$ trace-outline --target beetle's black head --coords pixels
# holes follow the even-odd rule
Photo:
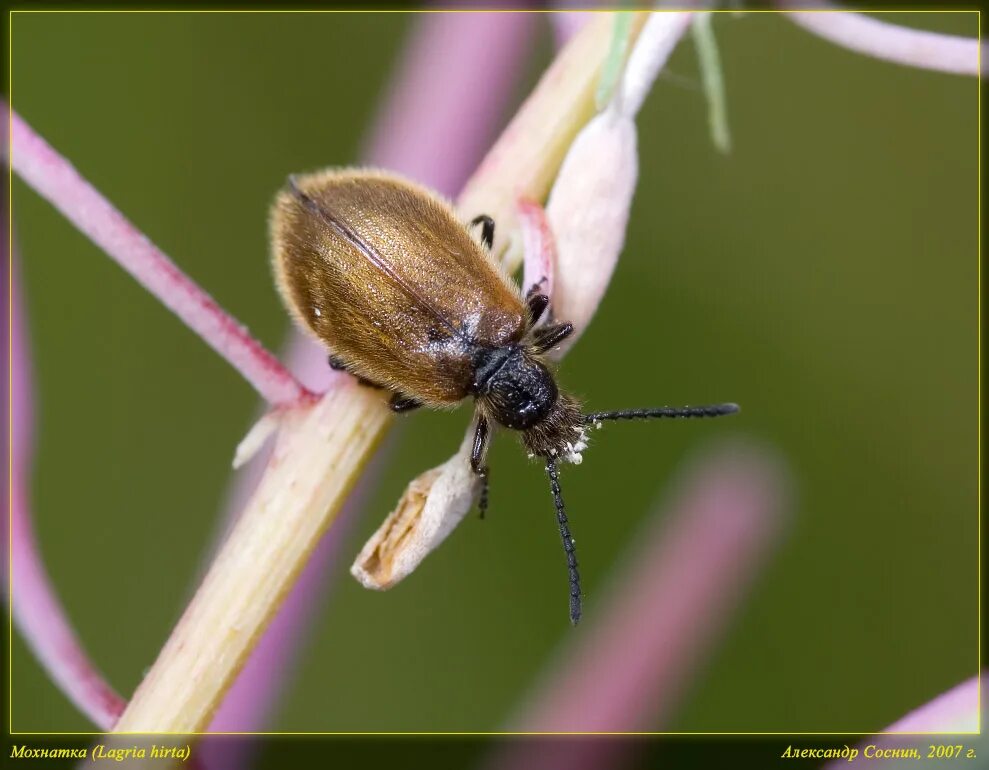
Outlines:
[[[485,413],[492,419],[506,427],[521,431],[523,445],[530,454],[572,462],[580,462],[580,453],[586,446],[585,423],[578,404],[572,397],[559,392],[554,376],[532,351],[521,346],[484,350],[476,359],[475,393]]]
[[[553,375],[542,363],[531,356],[520,346],[484,350],[476,359],[475,392],[492,418],[506,427],[517,430],[526,430],[545,419],[558,399],[558,390]]]

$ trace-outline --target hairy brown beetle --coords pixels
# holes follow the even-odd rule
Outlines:
[[[491,422],[519,431],[526,451],[545,460],[569,570],[571,622],[580,620],[581,600],[578,567],[558,479],[558,462],[580,462],[588,426],[608,420],[647,418],[715,417],[739,411],[734,403],[695,407],[638,409],[584,414],[575,399],[559,390],[544,355],[574,331],[571,323],[553,321],[537,327],[549,307],[549,299],[534,285],[525,296],[488,254],[494,235],[494,221],[485,215],[463,224],[450,205],[433,192],[390,173],[368,169],[334,169],[292,177],[273,205],[271,220],[274,272],[283,299],[296,320],[329,347],[331,366],[351,372],[364,383],[391,391],[391,408],[399,413],[420,407],[449,408],[473,396],[477,415],[471,467],[483,482],[480,504],[482,516],[487,505],[488,470],[485,460]],[[480,227],[480,240],[470,230]]]

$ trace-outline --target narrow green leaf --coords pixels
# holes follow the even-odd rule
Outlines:
[[[704,93],[707,101],[709,129],[712,141],[717,149],[724,153],[729,153],[731,146],[723,74],[718,50],[712,27],[712,16],[709,12],[696,15],[691,26],[692,36],[696,46]]]
[[[599,112],[609,103],[624,66],[630,42],[632,13],[616,13],[615,21],[610,48],[602,68],[595,96],[596,107]]]

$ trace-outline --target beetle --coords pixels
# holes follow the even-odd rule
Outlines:
[[[525,450],[545,463],[569,570],[571,623],[577,624],[582,612],[578,566],[559,482],[560,462],[580,463],[588,428],[609,420],[722,416],[739,411],[736,404],[583,413],[577,400],[559,389],[545,355],[574,332],[572,324],[551,318],[550,301],[537,283],[524,294],[489,254],[494,238],[494,221],[485,214],[463,223],[450,204],[429,189],[384,170],[344,168],[290,176],[271,209],[272,262],[277,287],[292,317],[329,349],[330,366],[350,372],[364,384],[389,391],[391,409],[403,413],[420,407],[453,408],[467,398],[474,398],[476,422],[470,465],[483,484],[479,502],[482,517],[487,507],[489,470],[485,460],[493,423],[518,432]]]

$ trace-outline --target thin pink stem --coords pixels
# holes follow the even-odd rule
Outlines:
[[[75,168],[40,137],[15,113],[11,114],[10,165],[18,175],[134,277],[241,373],[270,404],[277,405],[297,403],[311,395],[246,329],[228,314],[77,172]]]
[[[108,729],[123,710],[125,702],[106,681],[90,660],[75,632],[47,574],[35,536],[26,491],[29,474],[32,438],[31,369],[19,293],[14,284],[11,291],[10,326],[11,362],[11,443],[9,505],[10,514],[9,547],[4,549],[4,561],[10,558],[7,589],[13,618],[21,634],[53,681],[88,718],[101,729]]]
[[[28,506],[20,483],[15,478],[11,492],[11,575],[10,598],[13,617],[19,631],[53,681],[88,719],[101,729],[110,729],[127,704],[114,690],[89,658],[70,623],[46,572],[35,538]]]
[[[667,723],[693,673],[720,634],[778,538],[785,503],[786,473],[774,457],[754,447],[733,446],[707,453],[691,467],[664,513],[655,516],[638,542],[637,551],[605,595],[598,600],[598,612],[588,614],[594,623],[541,685],[537,696],[511,725],[514,729],[543,732],[637,731],[660,728]],[[619,743],[561,743],[557,753],[540,757],[542,768],[608,768],[610,759],[595,752],[619,748]],[[494,766],[517,768],[519,756],[512,753]]]
[[[980,48],[978,40],[965,37],[906,28],[856,13],[846,12],[790,12],[785,15],[793,22],[812,33],[841,46],[872,57],[919,68],[961,75],[978,75],[980,66]]]
[[[424,14],[416,23],[407,46],[395,68],[396,76],[381,106],[364,155],[368,164],[396,170],[452,197],[481,158],[496,133],[524,65],[538,18],[531,14]],[[272,711],[273,701],[285,683],[284,676],[316,617],[312,608],[324,605],[329,566],[358,511],[360,495],[358,491],[347,504],[347,511],[324,537],[282,609],[277,614],[212,721],[210,732],[263,730]],[[335,374],[326,364],[325,351],[306,337],[295,334],[291,340],[286,360],[301,379],[312,387],[324,387]],[[229,510],[232,515],[243,507],[237,503],[254,485],[253,470],[264,464],[259,457],[235,485]],[[240,755],[230,755],[231,747],[223,744],[214,757],[209,740],[205,743],[211,769],[239,766]],[[376,474],[373,467],[364,474],[364,484]],[[483,37],[486,45],[479,51],[476,41]]]

